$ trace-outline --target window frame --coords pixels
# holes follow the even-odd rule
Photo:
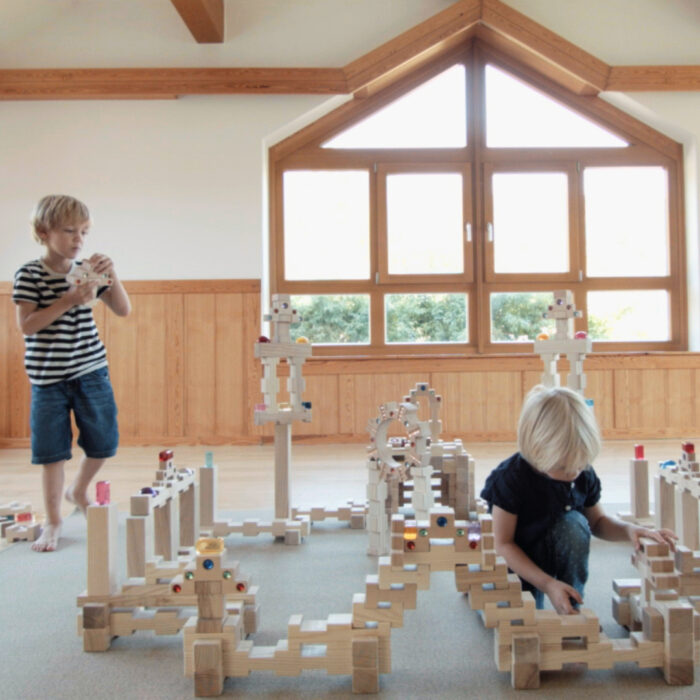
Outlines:
[[[450,51],[428,65],[369,96],[359,96],[270,149],[270,287],[272,293],[313,294],[369,293],[370,297],[370,344],[361,346],[314,346],[315,355],[332,356],[458,355],[532,353],[532,343],[493,343],[490,330],[490,293],[500,291],[550,291],[569,288],[584,317],[575,321],[575,330],[587,328],[587,291],[630,289],[663,289],[670,293],[669,342],[626,342],[594,341],[595,352],[687,351],[688,335],[683,204],[683,171],[682,146],[594,95],[576,95],[511,56],[476,39],[468,45]],[[282,178],[285,170],[366,169],[370,175],[370,278],[365,281],[290,281],[283,279],[284,251]],[[651,165],[664,167],[668,172],[669,275],[665,277],[586,277],[586,265],[583,176],[586,167]],[[464,172],[464,223],[471,223],[472,243],[465,243],[465,270],[463,275],[437,275],[416,281],[413,275],[388,275],[387,262],[385,185],[387,173],[416,172]],[[487,225],[491,212],[489,176],[495,172],[531,171],[566,171],[569,183],[569,273],[511,274],[493,273],[493,250],[487,239]],[[462,148],[367,149],[324,149],[321,144],[457,62],[464,63],[467,86],[467,145]],[[485,144],[485,64],[497,66],[625,140],[629,145],[623,148],[488,148]],[[383,294],[403,292],[467,292],[469,342],[465,344],[385,344]]]

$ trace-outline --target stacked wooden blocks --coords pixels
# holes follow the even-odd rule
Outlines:
[[[41,532],[41,525],[36,520],[30,503],[21,503],[17,501],[0,505],[0,530],[1,536],[5,539],[8,544],[19,541],[35,541],[39,536]]]

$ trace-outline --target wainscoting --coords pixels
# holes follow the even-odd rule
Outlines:
[[[125,445],[150,445],[254,443],[273,434],[271,426],[261,428],[253,424],[253,406],[263,399],[260,390],[261,367],[253,355],[253,345],[260,332],[260,285],[258,280],[180,281],[126,282],[134,310],[127,319],[115,317],[97,303],[95,317],[108,350],[112,379],[120,412],[121,443]],[[538,382],[543,367],[537,356],[524,354],[515,356],[471,356],[455,358],[312,358],[304,367],[307,386],[304,398],[313,403],[313,422],[294,426],[295,437],[330,442],[365,441],[367,422],[378,414],[379,404],[399,400],[418,382],[427,382],[443,396],[443,435],[468,441],[513,440],[522,397]],[[586,395],[594,400],[597,417],[607,438],[692,438],[700,433],[700,353],[602,353],[591,355],[584,363],[588,384]],[[10,282],[0,283],[0,447],[19,447],[28,445],[29,385],[23,367],[23,339],[16,327]],[[284,387],[284,366],[279,368]]]

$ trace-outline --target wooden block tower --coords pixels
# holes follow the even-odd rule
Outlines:
[[[650,514],[648,462],[645,458],[644,445],[638,444],[634,446],[634,457],[630,461],[629,466],[630,488],[631,511],[618,513],[618,517],[625,521],[647,526],[653,525],[654,517]]]
[[[556,323],[556,332],[552,339],[545,333],[539,335],[534,344],[534,352],[540,355],[544,364],[544,371],[541,381],[545,387],[560,386],[560,380],[557,370],[557,363],[560,355],[566,355],[570,365],[570,369],[567,379],[567,387],[583,395],[586,385],[585,376],[583,372],[583,361],[586,355],[592,351],[592,342],[585,331],[574,332],[573,325],[574,319],[582,316],[582,311],[577,311],[573,302],[573,294],[568,290],[553,291],[553,302],[542,316],[547,319],[554,319]]]
[[[442,423],[440,415],[443,404],[442,397],[425,382],[418,382],[405,398],[403,402],[409,402],[418,406],[423,402],[427,403],[429,414],[428,424],[430,433],[429,444],[432,486],[436,492],[434,500],[445,506],[453,507],[459,519],[468,519],[471,512],[476,510],[475,489],[475,461],[465,450],[461,440],[446,441],[442,439]],[[408,505],[414,485],[410,480],[400,483],[400,505]]]
[[[417,518],[427,519],[430,508],[435,504],[431,483],[432,467],[430,463],[430,440],[428,423],[417,419],[418,406],[414,403],[404,402],[400,404],[391,402],[380,406],[380,416],[369,422],[370,444],[368,448],[368,526],[369,538],[368,553],[378,555],[387,554],[390,548],[389,519],[399,508],[399,483],[405,481],[410,470],[413,481],[413,505]],[[398,461],[393,454],[387,431],[393,421],[399,421],[407,431],[406,450],[403,461]]]
[[[296,309],[292,308],[289,295],[275,294],[272,298],[270,313],[263,318],[271,324],[271,339],[261,336],[255,347],[255,357],[260,358],[263,366],[261,385],[264,402],[255,406],[255,425],[274,422],[275,468],[275,518],[287,520],[290,516],[289,489],[289,469],[291,461],[291,425],[293,421],[312,422],[311,403],[302,400],[305,383],[302,373],[303,364],[312,353],[312,347],[305,338],[299,338],[296,343],[291,341],[290,326],[300,320]],[[279,381],[277,374],[277,367],[281,359],[285,359],[291,369],[287,384],[290,402],[278,403]]]

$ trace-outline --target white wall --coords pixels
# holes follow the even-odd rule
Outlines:
[[[94,213],[95,225],[89,248],[112,254],[124,279],[194,278],[251,278],[262,276],[265,228],[264,152],[267,145],[332,102],[319,96],[218,96],[159,101],[0,102],[0,280],[10,280],[17,266],[40,252],[28,234],[27,218],[36,199],[49,192],[68,192],[84,199]],[[0,68],[207,66],[305,66],[340,67],[452,4],[452,0],[230,0],[226,2],[227,40],[223,45],[196,45],[169,0],[147,0],[138,3],[121,0],[26,0],[0,3]],[[613,65],[649,63],[700,63],[697,48],[700,5],[690,0],[506,0],[508,4]],[[682,134],[691,165],[696,164],[700,137],[700,93],[627,95],[648,115]],[[689,229],[697,239],[698,166],[688,177]]]
[[[15,268],[42,250],[29,236],[28,218],[35,199],[49,192],[67,192],[84,200],[95,220],[85,253],[98,251],[111,254],[123,279],[214,278],[259,278],[262,273],[262,192],[263,170],[262,140],[268,134],[317,104],[321,98],[306,96],[187,97],[174,101],[69,101],[38,103],[13,102],[0,104],[0,279],[10,279]]]
[[[153,101],[98,101],[0,102],[0,280],[10,280],[18,266],[41,252],[29,235],[28,218],[35,201],[44,194],[61,191],[84,199],[96,220],[87,248],[111,254],[123,279],[212,278],[259,278],[263,275],[264,199],[264,165],[266,144],[290,132],[290,124],[302,124],[306,115],[320,114],[318,106],[337,104],[337,99],[315,96],[202,96]],[[24,0],[0,3],[0,68],[135,67],[172,66],[296,66],[340,67],[452,4],[450,0],[237,0],[226,2],[227,41],[222,45],[197,45],[169,0],[128,1],[115,0]]]

